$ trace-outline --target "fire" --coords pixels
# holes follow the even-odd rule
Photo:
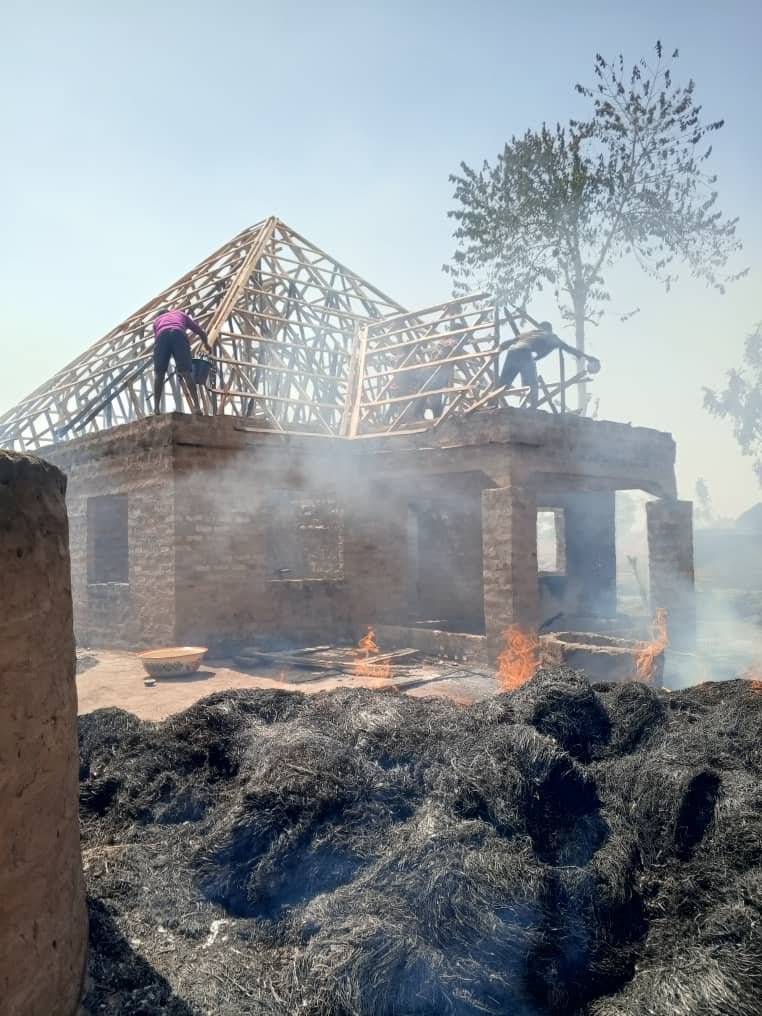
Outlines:
[[[369,626],[367,635],[361,638],[355,651],[355,676],[360,678],[390,679],[392,672],[390,661],[376,662],[374,658],[380,654],[380,650],[375,640],[375,634],[373,628]]]
[[[755,694],[762,692],[762,663],[758,662],[751,665],[740,673],[740,677],[749,681],[751,690]]]
[[[661,608],[657,608],[655,618],[651,628],[651,639],[643,643],[641,651],[635,661],[636,673],[636,680],[646,683],[652,683],[654,677],[656,660],[664,651],[668,644],[668,637],[666,611]]]
[[[513,625],[503,633],[507,643],[506,648],[498,659],[499,668],[497,677],[503,691],[515,690],[532,678],[539,664],[539,654],[540,644],[535,634],[522,631],[518,626]]]

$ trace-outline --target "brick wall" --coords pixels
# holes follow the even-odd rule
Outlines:
[[[175,550],[177,639],[211,645],[222,650],[246,642],[290,640],[297,644],[315,640],[334,641],[349,634],[350,622],[349,599],[346,581],[339,576],[328,579],[315,578],[317,529],[303,534],[301,513],[293,512],[291,527],[278,513],[278,506],[292,501],[300,504],[312,495],[327,501],[337,498],[330,465],[317,466],[281,448],[276,455],[251,449],[203,448],[177,445],[175,460]],[[310,576],[291,577],[277,572],[283,561],[296,559],[288,543],[302,540],[311,559]],[[334,528],[326,533],[327,541],[336,539]]]
[[[690,648],[695,644],[696,624],[694,586],[692,503],[686,501],[664,500],[646,503],[649,556],[649,583],[652,611],[662,607],[668,611],[668,627],[670,644],[676,648]]]
[[[539,589],[537,565],[537,501],[532,490],[515,486],[483,490],[482,495],[482,525],[483,541],[485,626],[489,649],[493,657],[503,646],[502,631],[511,624],[517,624],[525,628],[536,628],[539,623]]]
[[[367,625],[402,623],[410,615],[412,595],[408,570],[407,492],[390,483],[359,479],[353,489],[345,493],[345,538],[344,545],[345,573],[349,590],[349,617],[354,639],[364,634]]]
[[[442,619],[446,630],[462,632],[484,633],[481,494],[479,490],[453,495],[445,490],[433,496],[411,500],[413,521],[409,551],[415,566],[416,589],[415,620]]]
[[[588,594],[609,593],[609,494],[580,495],[578,510],[558,492],[610,483],[606,471],[657,456],[653,485],[670,484],[674,445],[668,436],[590,421],[543,419],[539,425],[533,414],[508,413],[460,426],[426,435],[424,448],[420,438],[368,443],[257,433],[229,417],[202,420],[173,416],[144,421],[53,449],[50,456],[69,476],[73,589],[77,630],[80,643],[133,648],[186,642],[221,646],[278,639],[298,643],[358,638],[367,624],[408,625],[434,612],[468,630],[486,630],[493,646],[507,624],[537,625],[542,619],[537,571],[535,485],[546,491],[558,483],[556,503],[567,509],[567,574]],[[93,582],[88,574],[88,497],[127,495],[128,575],[125,583]],[[318,517],[291,523],[278,515],[277,499],[333,498],[343,519],[342,562],[336,558],[335,526],[327,526],[323,539]],[[430,500],[438,519],[427,543],[411,518],[411,503]],[[592,515],[583,497],[598,498],[605,509]],[[319,578],[336,566],[333,577]]]
[[[68,477],[67,504],[70,519],[72,586],[77,643],[94,647],[139,649],[170,644],[174,641],[174,540],[171,417],[134,424],[96,437],[86,438],[46,451],[46,457],[58,464]],[[128,581],[123,583],[89,581],[95,576],[87,560],[94,550],[88,526],[88,499],[111,495],[127,496]]]

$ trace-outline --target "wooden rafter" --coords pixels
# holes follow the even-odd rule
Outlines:
[[[185,308],[208,332],[216,356],[217,378],[214,389],[203,398],[208,408],[216,401],[216,412],[243,417],[257,416],[276,430],[309,428],[325,433],[338,432],[346,398],[346,374],[353,347],[355,323],[401,311],[400,305],[273,216],[244,231],[154,298],[0,418],[0,445],[29,451],[129,422],[152,413],[152,321],[163,306]],[[165,393],[165,411],[187,411],[180,384],[171,378]]]
[[[212,347],[213,380],[201,395],[206,412],[236,416],[277,432],[317,433],[353,438],[406,433],[518,397],[523,405],[529,390],[500,387],[498,369],[499,333],[497,307],[483,292],[410,312],[279,220],[272,217],[244,231],[150,301],[0,418],[0,445],[30,451],[89,433],[98,433],[152,413],[152,322],[162,306],[184,308],[206,328]],[[560,383],[541,381],[541,404],[563,413],[567,388],[588,378],[583,371],[566,380],[562,362]],[[165,394],[165,410],[183,410],[189,402],[178,377],[170,373]]]

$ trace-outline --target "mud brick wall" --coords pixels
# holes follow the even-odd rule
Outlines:
[[[344,552],[350,625],[353,641],[365,634],[368,625],[399,624],[407,618],[411,609],[409,599],[407,505],[407,494],[386,483],[378,487],[372,480],[359,478],[351,491],[344,488],[345,520]]]
[[[501,634],[509,625],[517,624],[525,628],[536,628],[539,623],[539,587],[537,565],[537,503],[534,491],[516,486],[483,490],[482,495],[482,516],[485,626],[490,655],[496,656],[505,644]]]
[[[0,731],[0,808],[2,827],[0,838],[0,1011],[11,1016],[74,1016],[83,984],[87,939],[87,926],[79,840],[77,711],[74,649],[64,477],[58,470],[40,461],[0,451]]]
[[[173,456],[171,418],[162,418],[120,428],[107,434],[82,440],[45,452],[68,476],[67,505],[70,519],[72,576],[75,628],[78,644],[96,647],[138,649],[173,644],[175,628],[174,605],[174,491],[172,479]],[[93,561],[93,498],[126,495],[128,573],[126,582],[101,582]],[[115,510],[114,523],[120,521]],[[114,539],[119,539],[115,524]]]
[[[69,475],[75,625],[81,644],[132,649],[187,641],[218,648],[256,641],[298,644],[358,638],[367,625],[405,626],[421,620],[445,619],[449,631],[487,632],[493,646],[508,623],[534,626],[557,610],[589,609],[604,615],[616,601],[612,489],[630,483],[659,492],[674,486],[674,443],[669,436],[608,423],[506,411],[445,424],[435,432],[375,443],[268,434],[231,417],[196,419],[177,415],[142,421],[59,447],[50,455]],[[88,514],[95,496],[127,496],[127,576],[119,571],[119,547],[95,571]],[[537,571],[536,504],[566,508],[566,575],[544,580],[542,606]],[[337,554],[335,526],[321,527],[319,508],[294,506],[299,498],[332,498],[343,520],[341,555]],[[423,530],[415,502],[427,502]],[[108,545],[108,526],[99,543]]]
[[[204,644],[221,651],[248,642],[303,644],[316,639],[330,641],[347,636],[350,628],[349,595],[346,580],[323,560],[330,578],[316,578],[313,572],[321,567],[321,555],[314,550],[320,532],[312,527],[306,535],[299,532],[300,514],[289,514],[294,530],[280,517],[291,499],[295,502],[314,496],[338,500],[330,469],[308,463],[280,448],[274,456],[269,448],[208,448],[178,444],[175,450],[175,562],[177,639],[181,642]],[[278,574],[278,568],[295,562],[292,543],[303,539],[315,558],[306,575]],[[326,540],[335,540],[335,527],[326,531]]]
[[[689,649],[695,644],[696,630],[693,549],[692,503],[687,501],[665,500],[646,503],[649,556],[649,576],[651,609],[664,608],[668,613],[668,631],[670,644],[675,648]]]
[[[414,566],[416,588],[414,620],[444,620],[446,630],[482,634],[484,630],[481,490],[455,494],[447,493],[446,487],[432,496],[412,500],[410,510],[413,517],[408,554]]]

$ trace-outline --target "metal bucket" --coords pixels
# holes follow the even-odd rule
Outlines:
[[[193,380],[196,385],[206,385],[209,376],[211,365],[208,359],[194,358],[192,361],[192,372]]]

